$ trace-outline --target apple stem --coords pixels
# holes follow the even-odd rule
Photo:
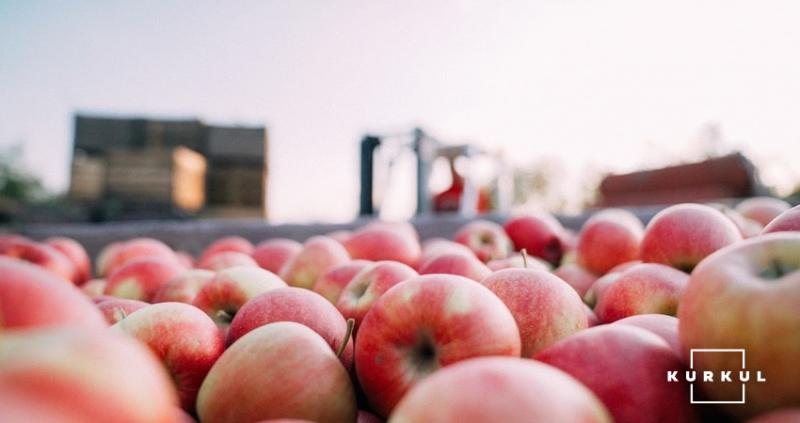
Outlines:
[[[216,314],[217,318],[222,320],[225,322],[230,323],[233,319],[233,315],[226,310],[222,309],[216,312]]]
[[[127,314],[123,308],[119,307],[115,307],[114,310],[114,314],[117,321],[121,321],[127,317]]]
[[[344,351],[349,341],[352,334],[354,328],[355,322],[353,318],[348,318],[346,322],[347,323],[347,327],[346,331],[339,348],[336,354],[337,358],[340,358]]]
[[[528,267],[528,256],[527,252],[525,248],[524,248],[520,251],[523,261],[523,267],[527,269]]]

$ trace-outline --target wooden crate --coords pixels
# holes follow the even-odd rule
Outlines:
[[[101,198],[105,192],[106,162],[103,157],[96,157],[84,155],[78,155],[72,160],[70,186],[68,196],[71,200],[80,201],[95,201]]]

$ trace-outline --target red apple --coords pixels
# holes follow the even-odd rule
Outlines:
[[[46,244],[23,240],[4,242],[0,251],[0,255],[11,257],[30,262],[58,276],[62,279],[71,283],[75,282],[77,273],[75,267],[68,257],[56,249]]]
[[[583,298],[592,285],[597,281],[598,276],[575,263],[568,263],[563,264],[553,271],[554,274],[566,282]]]
[[[105,290],[105,294],[113,296],[151,302],[158,291],[172,279],[186,270],[172,258],[166,258],[151,256],[128,261],[124,265],[117,267],[107,278],[107,284]]]
[[[82,284],[91,278],[91,261],[86,251],[81,244],[73,239],[65,237],[53,237],[45,240],[44,243],[56,249],[68,258],[75,268],[75,276],[74,280],[76,284]]]
[[[352,261],[333,267],[323,274],[317,281],[313,287],[313,290],[324,297],[333,304],[336,304],[343,289],[358,272],[369,266],[372,262],[364,260],[352,260]]]
[[[534,358],[558,368],[573,376],[596,394],[608,409],[617,423],[680,422],[696,421],[695,413],[689,401],[689,388],[686,382],[668,382],[667,377],[668,371],[685,372],[685,367],[678,356],[665,341],[650,331],[627,325],[615,324],[595,327],[577,333],[554,344],[537,354]]]
[[[591,307],[594,308],[607,289],[618,280],[622,272],[609,272],[596,280],[589,288],[583,298],[584,302]]]
[[[259,266],[276,274],[278,274],[284,265],[294,256],[302,250],[302,244],[294,240],[282,238],[276,238],[264,241],[258,244],[251,254],[253,258]]]
[[[40,423],[65,423],[96,422],[139,423],[144,422],[173,423],[177,398],[166,373],[151,352],[137,342],[107,331],[72,328],[13,331],[4,332],[0,344],[0,421],[11,423],[33,422]]]
[[[319,423],[332,423],[355,422],[357,413],[356,399],[349,375],[324,339],[306,326],[293,322],[277,322],[256,328],[239,339],[226,350],[212,368],[202,385],[197,401],[197,412],[202,423],[235,423],[282,418],[305,419]]]
[[[214,278],[203,285],[193,301],[193,305],[208,314],[221,328],[226,329],[234,318],[239,309],[248,301],[265,292],[278,288],[286,287],[286,283],[272,273],[259,267],[244,266],[228,268],[219,272]]]
[[[421,252],[419,241],[413,228],[389,226],[387,223],[368,225],[354,232],[343,244],[352,259],[361,259],[374,261],[387,260],[397,261],[410,266],[415,266],[419,260]]]
[[[644,263],[632,267],[620,273],[616,281],[609,285],[599,297],[594,310],[600,320],[606,324],[623,318],[639,314],[664,314],[674,316],[677,312],[680,299],[689,279],[689,275],[681,271],[665,265],[650,263]]]
[[[92,299],[103,295],[105,290],[106,284],[106,279],[92,279],[85,282],[80,288],[82,292]]]
[[[472,253],[468,254],[458,253],[443,253],[429,260],[419,268],[419,274],[447,274],[463,276],[478,282],[491,274],[491,270],[482,262],[475,257]]]
[[[689,272],[705,257],[722,248],[742,240],[742,236],[734,224],[720,212],[710,207],[696,204],[679,204],[665,209],[656,214],[646,227],[644,237],[641,244],[641,257],[643,261],[664,264]]]
[[[552,367],[530,360],[502,357],[484,357],[462,361],[439,371],[419,383],[403,398],[389,419],[389,423],[414,422],[438,423],[465,422],[542,423],[560,422],[567,423],[611,422],[608,412],[595,395],[567,374]]]
[[[227,236],[219,239],[210,244],[203,252],[200,257],[200,261],[206,260],[212,256],[222,252],[238,252],[247,255],[251,255],[254,250],[253,244],[245,238],[238,236]]]
[[[546,272],[526,269],[506,269],[495,272],[480,282],[492,291],[508,307],[516,322],[520,332],[522,357],[531,357],[540,350],[563,338],[588,327],[585,306],[575,290],[558,277]]]
[[[384,420],[367,411],[359,410],[358,412],[357,419],[356,423],[384,423]]]
[[[388,289],[405,280],[418,275],[414,269],[402,263],[391,261],[379,261],[365,268],[352,278],[342,292],[336,304],[336,308],[341,312],[344,317],[354,319],[356,331],[364,316],[372,306]]]
[[[752,380],[746,387],[746,404],[722,406],[730,413],[740,418],[747,418],[776,408],[800,404],[800,391],[796,388],[800,375],[796,360],[800,355],[800,315],[797,311],[800,303],[800,233],[789,232],[759,236],[719,251],[701,262],[692,274],[678,310],[680,339],[687,359],[690,349],[707,348],[743,348],[746,352],[746,367],[752,371],[761,371],[767,382],[758,383]],[[702,353],[694,355],[694,369],[715,372],[741,369],[741,356],[737,354]],[[712,400],[738,400],[741,396],[741,383],[703,383],[701,389]]]
[[[254,329],[270,323],[281,321],[290,321],[302,324],[310,328],[320,335],[330,346],[333,351],[337,352],[342,348],[342,344],[349,335],[348,325],[345,319],[334,306],[319,295],[311,291],[299,288],[287,287],[270,290],[257,296],[242,306],[231,323],[226,340],[227,345],[231,345],[237,340]],[[346,368],[352,368],[353,348],[353,343],[347,339],[347,343],[340,357]]]
[[[451,275],[427,275],[408,279],[393,287],[381,296],[364,318],[356,338],[355,357],[357,375],[366,396],[375,411],[386,416],[413,385],[440,368],[468,358],[491,355],[519,356],[520,350],[519,332],[511,314],[502,302],[487,288],[467,278]]]
[[[505,222],[504,228],[513,243],[516,250],[525,249],[529,255],[542,258],[554,266],[559,266],[566,247],[564,243],[564,229],[561,225],[552,215],[544,213],[514,217]]]
[[[134,312],[149,305],[149,304],[143,301],[112,297],[112,298],[97,303],[97,307],[104,316],[109,325],[115,324]]]
[[[454,237],[455,241],[468,247],[482,261],[486,262],[497,259],[504,259],[510,255],[513,247],[511,241],[500,225],[494,222],[486,220],[475,220],[461,227],[456,233]]]
[[[769,233],[791,231],[800,231],[800,205],[799,205],[783,213],[777,217],[765,227],[762,233]]]
[[[304,288],[311,289],[322,274],[334,267],[350,261],[347,250],[339,243],[330,238],[321,236],[314,236],[305,242],[301,251],[293,257],[285,264],[280,273],[281,278],[289,285]]]
[[[199,291],[204,285],[214,278],[216,274],[211,271],[203,269],[187,270],[179,274],[167,282],[155,295],[153,299],[153,303],[168,302],[179,302],[191,304]]]
[[[615,266],[628,261],[638,259],[639,255],[639,248],[643,235],[644,230],[641,221],[633,214],[623,209],[607,209],[593,215],[584,224],[579,235],[577,247],[577,257],[579,265],[596,274],[602,275]]]
[[[746,218],[754,220],[764,226],[768,224],[778,216],[791,208],[790,204],[780,199],[772,197],[752,197],[744,200],[737,204],[735,210]]]
[[[227,268],[239,266],[246,266],[259,267],[258,264],[250,255],[239,252],[231,251],[223,251],[205,257],[197,263],[197,267],[203,269],[214,271],[219,271]]]
[[[169,371],[178,393],[182,407],[189,411],[194,410],[197,393],[204,378],[224,350],[224,342],[214,322],[205,314],[195,307],[184,303],[170,302],[151,305],[134,312],[115,324],[112,329],[128,334],[149,347],[158,357]]]
[[[42,327],[40,326],[69,326],[93,328],[103,328],[107,326],[102,315],[96,308],[90,299],[83,295],[79,289],[65,282],[59,277],[39,267],[21,260],[0,256],[0,309],[0,332],[5,329]]]
[[[651,331],[666,341],[670,346],[679,356],[683,354],[678,335],[678,318],[662,314],[640,314],[620,319],[613,323],[618,324],[623,324],[637,327]]]
[[[149,238],[137,238],[118,243],[113,243],[106,247],[99,255],[97,261],[97,275],[102,277],[108,275],[118,268],[133,260],[148,257],[158,257],[164,259],[169,259],[176,260],[175,252],[168,246],[159,240]]]

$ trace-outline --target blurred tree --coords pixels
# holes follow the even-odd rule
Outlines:
[[[28,203],[40,200],[44,198],[45,192],[42,184],[40,180],[21,165],[21,159],[23,151],[23,145],[17,144],[0,151],[0,198],[5,203]]]

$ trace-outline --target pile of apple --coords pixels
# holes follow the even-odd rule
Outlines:
[[[420,239],[411,224],[372,222],[354,231],[315,236],[302,243],[272,238],[256,245],[238,236],[215,241],[197,258],[146,237],[109,244],[92,262],[79,242],[58,237],[38,242],[15,235],[0,236],[0,422],[316,422],[320,423],[515,422],[591,422],[800,421],[800,207],[759,197],[739,204],[736,209],[695,204],[674,205],[661,211],[644,227],[636,216],[622,209],[597,211],[575,235],[548,214],[516,215],[501,225],[485,220],[470,221],[450,239]],[[688,369],[688,350],[694,348],[746,348],[748,369],[760,370],[768,381],[748,384],[746,404],[690,405],[688,382],[668,382],[667,371]],[[707,400],[737,399],[741,384],[704,383],[694,395]],[[713,371],[737,369],[725,356],[706,354],[695,357],[694,368]]]

